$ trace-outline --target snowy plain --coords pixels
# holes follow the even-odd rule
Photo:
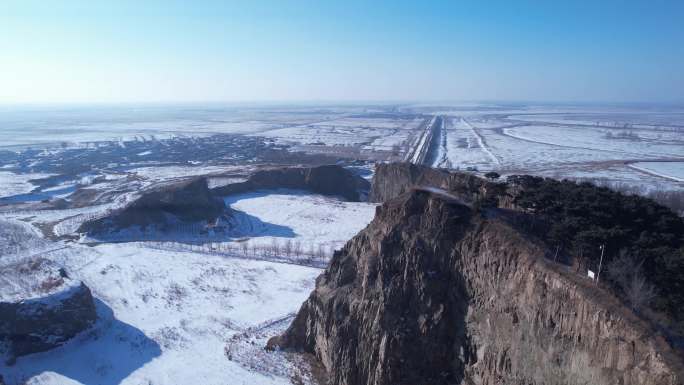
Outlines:
[[[99,320],[94,328],[55,350],[19,358],[14,366],[0,365],[0,371],[9,385],[29,384],[40,385],[75,384],[288,384],[294,374],[306,379],[306,369],[298,367],[295,359],[286,359],[283,352],[265,353],[262,348],[268,336],[282,332],[312,289],[320,269],[299,264],[251,260],[243,255],[218,255],[205,248],[201,251],[159,250],[154,243],[136,242],[89,245],[61,241],[49,243],[56,249],[40,255],[67,269],[74,279],[80,280],[90,287],[97,300]],[[226,203],[249,219],[243,232],[249,242],[266,246],[276,240],[284,244],[287,240],[300,241],[307,247],[339,247],[365,226],[373,218],[375,204],[344,202],[334,198],[292,190],[270,190],[226,197]],[[41,212],[35,212],[31,221],[38,223],[56,219],[54,213],[40,219]]]
[[[345,202],[338,199],[294,190],[257,191],[224,197],[224,201],[236,212],[236,230],[224,238],[198,237],[195,233],[179,236],[183,244],[123,239],[115,243],[86,241],[73,234],[83,222],[103,215],[135,199],[137,192],[153,185],[191,176],[211,174],[211,187],[243,181],[242,173],[254,165],[147,162],[156,154],[142,150],[136,154],[146,160],[78,175],[44,190],[69,201],[73,188],[89,187],[94,204],[61,209],[17,204],[0,205],[0,242],[0,266],[37,255],[67,269],[75,280],[82,280],[94,291],[100,319],[94,328],[56,350],[20,358],[13,367],[0,362],[0,371],[8,385],[115,384],[289,384],[295,374],[306,378],[306,368],[282,352],[268,353],[262,349],[268,337],[283,331],[313,287],[321,267],[306,263],[288,263],[287,258],[265,258],[240,250],[256,246],[272,253],[274,243],[282,254],[288,242],[300,244],[304,255],[323,251],[327,257],[372,221],[376,208],[375,204]],[[64,111],[0,111],[0,144],[13,151],[48,143],[196,136],[225,133],[259,136],[305,150],[312,148],[335,149],[350,147],[379,154],[384,161],[395,151],[404,156],[421,139],[422,124],[437,115],[446,116],[444,127],[439,134],[435,166],[463,170],[498,171],[505,175],[519,173],[623,183],[645,189],[684,190],[684,151],[681,112],[627,113],[624,109],[556,106],[514,106],[471,104],[464,106],[403,105],[396,108],[383,106],[274,106],[106,108]],[[0,163],[0,198],[31,193],[37,186],[29,180],[53,175],[39,172],[20,174],[9,170],[16,165]],[[358,166],[372,176],[372,164],[365,163]],[[58,154],[59,147],[48,150]]]

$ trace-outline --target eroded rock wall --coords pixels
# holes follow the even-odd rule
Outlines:
[[[301,189],[324,195],[339,196],[349,201],[365,201],[370,187],[369,182],[338,165],[325,165],[314,167],[298,167],[280,168],[258,171],[249,177],[247,181],[228,185],[213,189],[217,195],[228,195],[263,189],[274,189],[278,188]]]
[[[397,197],[416,187],[434,187],[448,191],[467,203],[471,203],[488,201],[500,207],[511,207],[513,195],[508,190],[508,186],[481,178],[469,173],[443,170],[409,163],[388,163],[386,164],[377,164],[369,196],[369,201],[381,203]]]
[[[205,178],[197,178],[191,180],[161,185],[142,192],[140,197],[125,207],[112,213],[108,216],[87,222],[80,226],[78,232],[94,234],[135,226],[144,227],[155,224],[163,224],[171,219],[185,222],[212,221],[222,215],[227,214],[227,209],[222,199],[214,195],[209,188]]]
[[[682,383],[681,361],[660,337],[609,294],[543,258],[545,250],[493,216],[485,220],[465,206],[449,202],[428,192],[413,190],[380,206],[372,223],[335,254],[328,269],[317,279],[316,287],[285,334],[270,341],[270,345],[313,353],[327,369],[330,384],[360,385],[419,384],[566,384],[677,385]]]
[[[9,348],[8,354],[10,361],[19,356],[45,351],[59,346],[91,326],[96,320],[97,316],[94,301],[89,288],[82,283],[73,283],[56,292],[50,294],[46,296],[11,302],[0,302],[0,341]]]

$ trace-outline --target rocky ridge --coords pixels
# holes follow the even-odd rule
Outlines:
[[[150,225],[163,224],[171,220],[189,223],[203,221],[210,222],[225,214],[229,214],[222,199],[213,194],[209,188],[206,178],[194,178],[188,180],[170,183],[165,183],[142,192],[140,197],[123,208],[114,212],[106,217],[86,222],[80,226],[78,232],[83,233],[95,234],[135,226],[145,228]]]
[[[274,189],[281,188],[306,190],[318,194],[341,197],[349,201],[365,201],[371,184],[364,179],[354,174],[350,171],[338,165],[324,165],[313,167],[289,167],[260,170],[250,175],[247,181],[218,187],[213,190],[216,195],[224,196],[263,189]]]
[[[32,259],[9,265],[0,268],[0,285],[3,295],[0,299],[0,347],[4,346],[4,355],[10,363],[20,356],[44,351],[57,347],[92,326],[97,317],[94,301],[89,288],[81,282],[70,279],[65,271],[44,259]]]
[[[310,353],[316,356],[327,370],[330,384],[342,385],[373,384],[561,384],[680,385],[684,380],[681,359],[657,332],[608,292],[545,258],[549,253],[542,244],[530,239],[498,217],[498,209],[489,210],[486,218],[458,201],[487,195],[489,181],[474,182],[453,199],[445,199],[445,195],[412,188],[373,190],[371,199],[394,197],[379,207],[371,224],[334,255],[330,265],[317,280],[315,289],[285,333],[269,341],[269,346]],[[438,183],[449,183],[437,170]]]

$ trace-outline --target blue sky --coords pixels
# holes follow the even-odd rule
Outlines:
[[[0,4],[0,103],[52,102],[315,101],[458,101],[463,100],[684,102],[684,1],[353,1],[65,1],[3,0]]]

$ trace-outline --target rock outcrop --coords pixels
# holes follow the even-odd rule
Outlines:
[[[370,187],[369,182],[338,165],[324,165],[315,167],[301,167],[279,168],[258,171],[251,175],[247,181],[219,187],[213,190],[216,194],[223,196],[262,189],[272,189],[281,188],[305,190],[324,195],[338,196],[350,201],[365,201]]]
[[[387,163],[385,164],[377,164],[369,196],[369,201],[380,203],[394,198],[408,191],[417,186],[427,186],[444,189],[463,201],[471,204],[477,201],[490,201],[499,207],[511,207],[511,196],[506,193],[507,186],[480,178],[470,173],[450,171],[423,166],[410,163]]]
[[[162,185],[143,192],[139,198],[130,204],[106,217],[87,222],[80,226],[78,232],[83,233],[95,234],[135,226],[145,228],[150,225],[162,224],[171,220],[183,222],[213,221],[227,212],[223,200],[212,193],[208,187],[206,178],[199,178],[186,181]]]
[[[454,199],[426,191],[410,190],[378,207],[375,220],[334,255],[329,267],[316,281],[316,287],[284,334],[269,341],[269,346],[315,354],[327,371],[330,384],[341,385],[437,384],[530,385],[554,384],[679,385],[684,381],[681,359],[655,331],[609,293],[585,279],[546,259],[547,250],[498,218],[496,209],[490,210],[486,218]],[[395,194],[388,190],[383,195]]]
[[[81,282],[70,279],[64,270],[43,259],[36,259],[5,266],[0,269],[0,287],[2,291],[0,298],[0,344],[5,347],[5,354],[10,363],[18,356],[45,351],[57,347],[93,325],[97,317],[94,301],[89,288]]]

